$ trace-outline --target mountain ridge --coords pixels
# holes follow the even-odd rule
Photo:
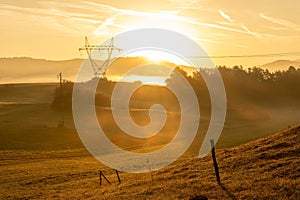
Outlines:
[[[268,69],[270,71],[287,70],[290,66],[294,66],[295,68],[299,68],[300,66],[300,59],[292,60],[286,60],[282,59],[284,60],[277,60],[267,63],[264,64],[259,67],[261,67],[265,69]]]

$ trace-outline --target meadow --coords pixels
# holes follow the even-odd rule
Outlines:
[[[122,183],[118,184],[114,170],[103,165],[90,155],[83,146],[77,134],[70,111],[65,113],[65,127],[57,127],[61,114],[51,108],[55,93],[55,88],[59,85],[52,83],[43,84],[12,84],[0,85],[0,191],[0,199],[114,199],[185,199],[198,198],[202,195],[212,199],[299,199],[299,179],[300,173],[299,164],[299,127],[294,127],[300,120],[298,107],[289,105],[278,107],[272,105],[260,107],[238,105],[230,107],[222,134],[217,144],[217,158],[219,163],[222,185],[218,184],[215,180],[214,170],[210,154],[202,160],[196,156],[200,145],[201,133],[206,130],[209,115],[204,112],[201,119],[199,133],[191,148],[177,161],[166,168],[141,174],[120,173]],[[119,130],[113,125],[109,109],[98,106],[99,122],[103,123],[107,132],[117,134]],[[133,119],[142,124],[148,122],[147,110],[132,110]],[[155,141],[151,144],[159,146],[168,142],[172,135],[166,134],[175,130],[177,126],[168,126],[163,130],[166,135],[165,140]],[[139,148],[130,148],[136,141],[129,146],[120,142],[125,138],[111,137],[117,144],[132,151],[139,151]],[[102,186],[99,185],[99,170],[103,171],[112,184],[108,184],[104,181]],[[178,119],[178,114],[170,111],[169,116],[174,124]],[[276,135],[272,134],[288,127],[293,127]]]
[[[210,155],[201,160],[196,155],[185,155],[170,166],[157,171],[139,174],[120,173],[121,183],[118,183],[114,170],[107,168],[97,161],[83,149],[71,150],[43,151],[1,151],[0,176],[1,199],[130,199],[199,199],[206,196],[210,199],[299,199],[300,195],[299,181],[300,177],[300,162],[299,158],[300,130],[298,126],[276,134],[232,148],[217,150],[217,154],[222,184],[218,184],[215,179],[213,164]],[[111,183],[104,182],[99,186],[99,170],[102,170]]]

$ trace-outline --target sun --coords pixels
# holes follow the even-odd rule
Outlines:
[[[178,65],[183,65],[187,66],[189,65],[185,60],[178,56],[169,52],[158,49],[153,49],[155,50],[142,50],[136,51],[127,55],[129,57],[143,57],[147,58],[150,62],[156,63],[160,63],[164,61],[170,62],[175,64]]]
[[[143,85],[149,85],[166,86],[166,79],[169,78],[171,71],[165,69],[158,66],[162,65],[163,66],[168,64],[164,63],[165,62],[169,62],[174,64],[176,65],[180,65],[189,66],[189,64],[183,59],[175,54],[173,54],[167,51],[165,51],[158,49],[144,49],[142,50],[138,50],[130,53],[125,56],[128,57],[142,57],[146,58],[149,62],[150,63],[137,71],[139,71],[137,74],[129,76],[124,77],[123,80],[127,82],[136,82],[140,81]],[[148,73],[150,75],[145,75]],[[165,66],[168,67],[169,69],[169,66]]]
[[[154,51],[146,51],[143,56],[147,58],[149,60],[155,62],[162,62],[164,58],[162,56],[160,52]]]

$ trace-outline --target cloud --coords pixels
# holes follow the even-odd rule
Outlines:
[[[260,34],[253,32],[251,32],[245,25],[239,26],[244,30],[229,27],[225,26],[220,26],[222,25],[208,23],[198,22],[190,21],[190,23],[198,25],[200,25],[212,28],[224,30],[229,31],[245,34],[249,34],[254,36],[256,37],[260,37]]]
[[[120,24],[116,24],[115,22],[117,17],[123,16],[142,17],[160,20],[160,21],[164,20],[168,20],[195,25],[211,28],[228,31],[245,34],[249,34],[256,37],[260,37],[261,36],[257,33],[250,31],[245,25],[241,26],[239,26],[241,29],[234,28],[220,25],[212,23],[200,22],[188,17],[178,15],[178,12],[174,11],[164,12],[143,12],[134,10],[122,9],[103,4],[95,3],[94,2],[82,1],[83,2],[88,5],[89,5],[103,9],[107,9],[113,13],[113,17],[109,17],[108,21],[106,21],[98,27],[94,33],[96,35],[101,31],[108,26],[114,26],[122,28],[126,28],[126,26]],[[233,21],[230,17],[224,13],[227,17],[227,20],[231,20],[233,23]]]
[[[218,10],[220,15],[227,20],[232,23],[233,22],[235,21],[233,20],[232,20],[230,16],[222,11],[223,10]]]
[[[100,23],[106,19],[101,20],[96,14],[80,12],[76,11],[72,11],[72,9],[65,9],[66,4],[53,4],[53,2],[40,2],[38,7],[27,7],[5,4],[0,4],[1,15],[16,17],[21,18],[23,21],[30,22],[35,25],[46,27],[64,32],[66,32],[71,35],[82,33],[82,30],[88,30],[95,29]],[[72,7],[70,4],[67,6]]]
[[[275,26],[277,27],[273,26],[264,26],[267,28],[277,31],[285,31],[289,29],[286,27],[279,26],[281,27]]]
[[[193,40],[203,42],[215,43],[222,44],[226,44],[228,47],[228,45],[240,48],[249,49],[249,47],[244,45],[235,44],[233,43],[229,43],[221,41],[214,40],[203,38],[192,38]]]
[[[300,31],[300,26],[292,22],[279,18],[271,17],[267,16],[262,13],[260,13],[259,16],[264,19],[273,23],[281,25],[292,29],[296,31]]]
[[[230,25],[233,26],[237,26],[244,30],[245,30],[245,32],[257,38],[261,38],[262,36],[261,34],[251,31],[246,25],[242,24],[242,25],[238,23],[235,23],[233,19],[227,14],[221,10],[218,10],[219,14],[225,19],[229,21],[231,23],[225,22],[220,22],[220,24]]]
[[[93,34],[96,36],[106,35],[110,34],[110,33],[106,31],[104,32],[103,33],[103,29],[107,27],[107,26],[111,26],[116,27],[121,29],[125,29],[128,27],[115,23],[114,21],[116,17],[116,15],[110,18],[107,18],[97,29],[93,31]]]
[[[241,25],[241,29],[242,28],[248,33],[251,35],[255,36],[253,37],[261,38],[261,34],[248,30],[250,29],[245,25]]]
[[[214,40],[203,38],[192,38],[193,40],[198,41],[206,42],[213,43],[223,43],[223,44],[226,42],[222,42],[220,41]]]
[[[172,11],[154,12],[156,13],[150,12],[143,12],[134,10],[122,9],[116,8],[108,5],[91,2],[85,2],[85,3],[90,5],[108,9],[108,10],[113,11],[116,17],[122,15],[132,16],[139,17],[149,17],[159,19],[171,19],[180,21],[184,20],[185,17],[182,17],[175,15],[179,12],[177,11]]]
[[[181,15],[180,9],[170,10],[166,10],[158,12],[146,12],[134,10],[117,8],[109,5],[97,3],[94,2],[81,0],[75,3],[43,1],[39,3],[39,7],[31,8],[27,8],[19,6],[15,6],[4,4],[0,4],[0,10],[8,11],[6,13],[13,15],[14,13],[27,15],[28,18],[33,16],[37,19],[50,27],[50,23],[59,29],[71,32],[74,31],[79,32],[83,30],[87,30],[92,31],[95,36],[114,34],[113,30],[122,30],[132,28],[136,24],[128,24],[128,19],[137,19],[152,22],[165,25],[167,24],[178,23],[185,25],[196,25],[194,28],[196,31],[198,26],[225,31],[251,35],[258,38],[262,36],[261,35],[250,30],[247,26],[238,24],[227,14],[223,10],[218,10],[218,13],[231,24],[224,24],[208,23],[204,21],[196,21],[200,18],[192,18],[185,15]],[[189,6],[193,5],[196,1],[191,0]],[[174,0],[174,3],[181,1]],[[206,41],[210,43],[214,41]],[[216,12],[211,10],[209,12]]]
[[[178,0],[168,0],[169,2],[174,3],[181,5],[185,5],[189,6],[197,4],[199,4],[199,0],[184,0],[186,1]]]

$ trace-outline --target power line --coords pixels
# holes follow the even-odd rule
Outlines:
[[[198,59],[205,58],[245,58],[262,57],[273,57],[290,56],[295,56],[300,55],[300,52],[286,52],[284,53],[280,53],[264,54],[260,54],[244,55],[232,55],[216,56],[189,56],[192,58],[200,58]]]

